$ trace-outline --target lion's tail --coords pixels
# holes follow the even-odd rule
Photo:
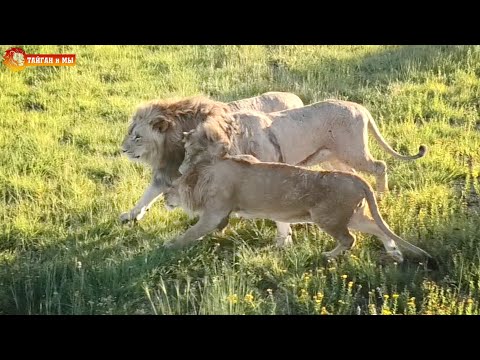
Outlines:
[[[382,217],[379,211],[377,202],[373,191],[370,185],[363,180],[362,179],[362,183],[366,199],[371,213],[375,222],[386,235],[395,241],[400,245],[414,253],[431,258],[433,257],[425,251],[416,246],[401,238],[392,231],[385,222]]]
[[[424,157],[427,152],[427,148],[424,144],[419,146],[419,152],[415,155],[403,155],[397,152],[387,143],[385,139],[381,134],[372,116],[368,110],[366,112],[368,116],[369,121],[368,122],[368,127],[370,131],[381,146],[384,150],[393,156],[399,159],[406,160],[412,160]]]

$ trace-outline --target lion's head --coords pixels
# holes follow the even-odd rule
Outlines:
[[[133,115],[131,123],[122,144],[122,150],[132,161],[141,161],[149,164],[156,169],[162,169],[170,167],[178,169],[183,160],[185,152],[182,140],[183,133],[192,130],[201,123],[208,120],[213,122],[218,121],[222,122],[231,117],[227,104],[214,101],[201,96],[179,100],[173,99],[151,101],[139,106]]]
[[[195,129],[188,132],[184,132],[183,140],[185,149],[185,157],[179,169],[180,174],[185,174],[195,165],[201,163],[209,163],[223,157],[228,153],[231,143],[229,134],[231,134],[233,129],[225,122],[216,122],[208,121],[202,124],[201,124]]]
[[[164,193],[164,199],[165,205],[168,210],[172,210],[178,206],[182,206],[186,212],[192,216],[195,215],[195,211],[201,207],[201,204],[205,202],[205,197],[209,194],[202,191],[202,185],[198,186],[199,176],[198,168],[196,167],[191,169],[188,173],[177,178],[172,183]]]

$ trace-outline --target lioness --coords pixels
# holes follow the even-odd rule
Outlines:
[[[186,136],[186,158],[191,159],[189,166],[182,165],[184,173],[165,194],[165,202],[169,210],[179,205],[189,212],[200,215],[199,221],[175,241],[168,243],[168,247],[184,247],[217,228],[225,225],[231,212],[250,218],[265,218],[284,223],[313,222],[338,241],[338,245],[332,250],[323,254],[332,259],[344,251],[352,248],[355,243],[355,237],[348,228],[376,235],[381,239],[388,254],[400,263],[404,257],[396,245],[399,244],[419,255],[430,257],[428,253],[404,240],[391,231],[380,215],[374,193],[370,185],[356,174],[336,171],[314,171],[291,165],[261,162],[253,156],[247,155],[229,156],[225,145],[213,139],[209,139],[201,144],[197,141],[191,141],[191,131]],[[365,199],[373,216],[373,221],[366,213]],[[285,243],[277,243],[279,247]]]
[[[304,106],[302,101],[296,94],[281,92],[267,92],[262,95],[229,103],[215,102],[205,97],[194,97],[177,101],[172,99],[153,101],[138,107],[134,114],[126,136],[122,143],[122,152],[134,161],[141,161],[150,165],[153,171],[152,182],[135,206],[129,211],[120,215],[120,220],[124,222],[141,219],[153,204],[174,179],[180,176],[178,169],[184,158],[184,148],[181,142],[182,132],[192,130],[200,123],[208,119],[222,119],[230,116],[231,112],[242,109],[255,110],[262,112],[278,111]]]

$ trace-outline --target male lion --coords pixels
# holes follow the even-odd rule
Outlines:
[[[262,162],[250,155],[227,156],[228,147],[213,137],[205,138],[201,144],[196,140],[191,139],[192,134],[187,132],[185,148],[190,162],[189,166],[183,166],[184,173],[165,194],[165,203],[169,209],[180,206],[189,212],[200,215],[199,221],[175,241],[168,243],[167,247],[183,247],[202,237],[217,228],[225,226],[231,212],[250,218],[266,218],[285,223],[313,222],[338,241],[338,245],[330,251],[323,254],[333,259],[344,251],[352,248],[355,243],[355,237],[348,228],[379,236],[388,254],[400,263],[404,257],[397,247],[397,243],[419,255],[431,257],[428,253],[404,240],[391,231],[380,215],[374,193],[370,185],[360,177],[351,173],[335,171],[315,171],[291,165],[267,162]],[[366,214],[365,199],[371,212],[373,219]],[[278,247],[286,244],[277,242]]]
[[[153,101],[139,106],[132,118],[132,122],[122,144],[122,150],[132,161],[141,161],[151,165],[153,172],[152,182],[136,205],[128,212],[121,214],[120,219],[123,222],[135,220],[140,220],[151,206],[171,183],[175,179],[180,176],[178,169],[184,158],[184,148],[181,142],[182,132],[192,130],[200,123],[207,119],[216,119],[220,122],[232,112],[240,109],[255,110],[263,112],[277,111],[304,106],[301,100],[296,94],[281,92],[268,92],[256,97],[236,101],[226,104],[214,101],[201,97],[194,97],[177,101],[172,99]]]

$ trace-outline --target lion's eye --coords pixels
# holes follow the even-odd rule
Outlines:
[[[139,141],[141,138],[141,136],[137,136],[139,135],[135,136],[134,141]]]

